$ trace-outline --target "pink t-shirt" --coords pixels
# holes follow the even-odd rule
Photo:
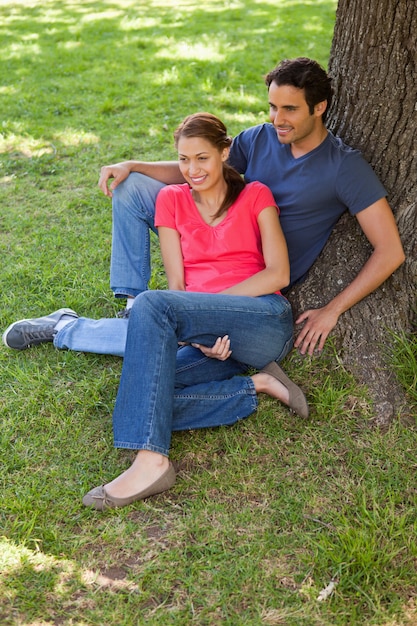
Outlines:
[[[225,217],[218,225],[211,226],[203,220],[194,202],[190,187],[186,184],[166,186],[159,192],[156,203],[155,225],[172,228],[179,231],[184,264],[186,290],[209,293],[216,293],[235,285],[265,268],[262,252],[261,238],[257,217],[264,208],[277,205],[268,187],[258,182],[253,182],[246,185],[233,205],[229,208]]]

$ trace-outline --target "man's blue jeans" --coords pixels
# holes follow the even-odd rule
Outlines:
[[[154,225],[155,205],[157,194],[164,185],[153,179],[138,173],[132,173],[114,190],[112,204],[113,210],[112,252],[110,274],[110,285],[116,297],[135,296],[148,289],[151,268],[150,249],[150,230],[157,232]]]
[[[114,190],[112,199],[113,213],[112,251],[111,259],[110,278],[111,287],[116,297],[135,296],[148,289],[151,269],[150,248],[150,230],[157,232],[154,225],[155,203],[158,192],[164,185],[156,180],[138,173],[132,173]],[[107,318],[96,320],[85,318],[80,318],[66,326],[55,336],[54,344],[57,348],[102,354],[107,354],[124,357],[128,323],[127,319]]]
[[[123,357],[125,352],[126,341],[128,325],[128,319],[111,318],[104,318],[97,320],[81,317],[64,326],[54,337],[54,347],[61,349],[66,349],[81,352],[90,352],[100,354],[105,354]]]
[[[271,361],[282,359],[292,347],[293,318],[290,305],[284,297],[273,294],[259,297],[251,297],[170,291],[145,291],[136,297],[130,316],[122,374],[113,416],[114,443],[116,447],[139,450],[144,449],[168,455],[172,431],[217,426],[231,424],[251,414],[257,407],[257,396],[253,382],[249,376],[236,375],[246,372],[250,366],[259,369]],[[178,350],[178,342],[195,343],[212,346],[218,337],[230,336],[232,356],[225,361],[207,358],[199,350],[188,345]]]

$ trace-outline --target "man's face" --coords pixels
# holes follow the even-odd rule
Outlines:
[[[305,98],[304,89],[299,89],[289,85],[284,85],[278,86],[276,83],[272,82],[269,88],[269,117],[276,130],[279,141],[284,144],[292,144],[301,143],[313,137],[319,129],[323,128],[321,117],[324,109],[321,103],[315,107],[315,111],[311,114]]]

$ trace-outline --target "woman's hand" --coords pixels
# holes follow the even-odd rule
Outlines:
[[[228,334],[223,337],[219,337],[211,348],[200,344],[194,343],[190,344],[194,347],[200,349],[205,356],[209,358],[214,358],[223,361],[229,358],[232,353],[230,349],[230,340]]]

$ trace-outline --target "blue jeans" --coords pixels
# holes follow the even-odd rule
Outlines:
[[[64,326],[55,336],[53,342],[55,347],[61,349],[66,349],[81,352],[90,352],[100,354],[106,354],[123,357],[125,352],[126,341],[128,325],[128,319],[112,318],[104,318],[97,320],[81,317]]]
[[[155,203],[157,194],[164,185],[156,180],[138,173],[132,173],[113,191],[113,220],[112,249],[110,275],[110,285],[116,297],[135,296],[148,289],[151,269],[150,250],[150,230],[157,232],[154,225]]]
[[[110,285],[116,297],[135,296],[148,289],[151,269],[150,248],[150,230],[157,232],[154,225],[155,202],[158,192],[165,185],[149,177],[133,172],[113,191],[113,218],[112,249],[110,273]],[[54,343],[56,348],[124,357],[128,324],[128,320],[105,318],[97,320],[86,318],[80,318],[66,326],[55,336]]]
[[[130,316],[122,373],[113,416],[114,443],[116,447],[139,450],[146,449],[168,456],[172,431],[217,426],[231,424],[251,414],[257,407],[257,398],[254,384],[250,377],[240,375],[252,367],[260,369],[270,361],[282,359],[292,347],[293,318],[290,305],[284,297],[273,294],[259,297],[250,297],[170,291],[145,291],[136,297]],[[178,342],[195,343],[212,346],[218,337],[226,334],[230,336],[232,356],[225,361],[207,358],[198,349],[188,346],[178,349]]]

